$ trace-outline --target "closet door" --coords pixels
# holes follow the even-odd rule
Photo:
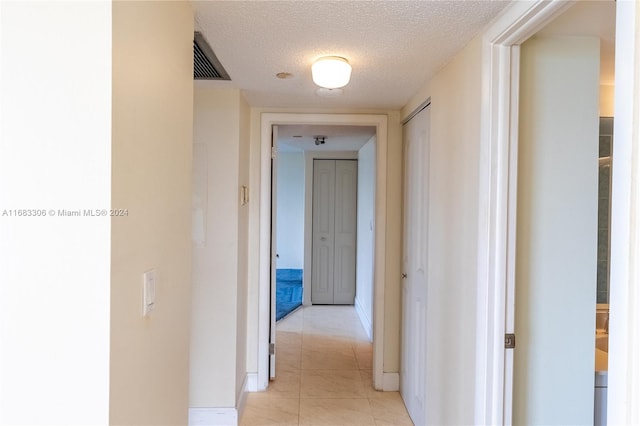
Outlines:
[[[357,160],[314,160],[312,262],[312,304],[353,304],[355,296],[357,207]]]
[[[357,219],[357,162],[352,160],[336,160],[335,165],[336,186],[335,191],[334,268],[334,304],[354,304],[356,283],[356,241]]]
[[[333,304],[334,256],[335,200],[335,160],[314,160],[313,185],[313,218],[312,255],[312,304]]]
[[[427,424],[427,365],[428,361],[426,320],[427,296],[428,203],[430,107],[427,107],[406,123],[403,130],[404,156],[404,193],[403,208],[404,212],[403,257],[402,359],[401,376],[401,394],[414,424]]]

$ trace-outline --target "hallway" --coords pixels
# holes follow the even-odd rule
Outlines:
[[[250,393],[240,424],[249,426],[269,425],[413,425],[398,392],[376,392],[372,386],[372,345],[368,340],[353,306],[315,306],[302,308],[277,323],[277,339],[276,380],[271,382],[267,392]]]

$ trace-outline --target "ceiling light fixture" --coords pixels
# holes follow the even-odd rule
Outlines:
[[[342,87],[349,83],[352,68],[348,61],[344,58],[335,56],[327,56],[317,59],[312,66],[312,76],[313,80],[318,86],[330,89],[334,89]]]

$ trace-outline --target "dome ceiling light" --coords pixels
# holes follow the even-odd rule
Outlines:
[[[347,59],[336,56],[327,56],[317,59],[312,66],[312,76],[314,83],[323,88],[332,89],[341,88],[349,83],[352,68]]]

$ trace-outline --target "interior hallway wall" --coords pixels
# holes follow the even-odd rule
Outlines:
[[[189,404],[191,408],[228,408],[232,413],[236,407],[246,374],[246,277],[248,220],[248,208],[254,201],[250,196],[248,205],[240,206],[240,187],[247,184],[248,173],[248,126],[249,108],[239,90],[221,87],[209,82],[196,83],[194,98],[194,143],[206,146],[207,166],[207,203],[205,223],[205,243],[200,247],[194,244],[191,343],[191,358]]]
[[[244,205],[240,205],[238,223],[238,265],[237,278],[238,282],[237,303],[236,383],[236,407],[244,389],[247,378],[246,364],[247,360],[247,339],[248,291],[249,239],[249,203],[253,200],[249,198]],[[239,189],[243,186],[247,187],[247,192],[250,184],[250,106],[240,93],[239,102],[239,153],[238,157],[239,177]]]
[[[429,194],[427,302],[427,349],[424,359],[427,365],[427,424],[472,424],[474,419],[476,296],[477,268],[479,180],[479,151],[481,131],[482,50],[481,37],[477,37],[416,94],[403,110],[402,117],[406,116],[430,96],[431,100],[431,135],[429,175]]]
[[[112,176],[111,207],[129,210],[126,217],[112,217],[111,250],[111,287],[110,424],[185,424],[187,420],[189,377],[189,340],[191,293],[191,171],[193,120],[193,13],[188,2],[113,2],[113,61]],[[142,316],[142,274],[151,268],[156,270],[156,307],[147,318]]]
[[[372,339],[373,301],[373,274],[375,214],[375,161],[376,139],[374,135],[358,152],[357,234],[356,284],[356,293],[355,304],[357,312],[370,339]]]
[[[277,237],[277,250],[279,257],[276,262],[278,269],[303,269],[304,261],[304,240],[305,162],[304,152],[278,152],[277,187],[277,223],[276,227]]]

